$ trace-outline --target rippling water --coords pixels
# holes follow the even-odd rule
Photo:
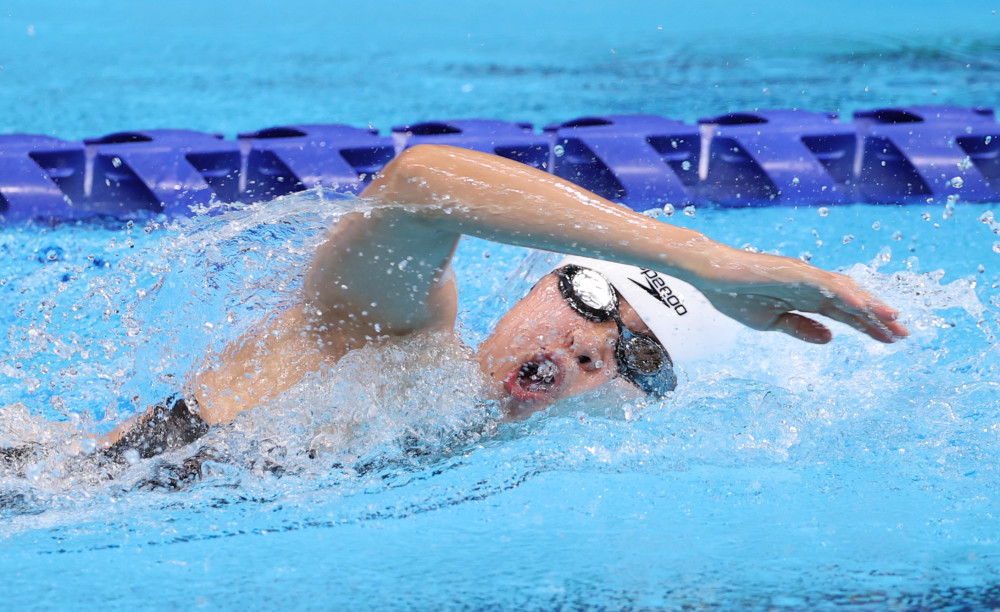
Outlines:
[[[326,224],[357,201],[311,191],[257,207],[170,224],[158,219],[3,229],[0,247],[11,263],[3,272],[3,328],[11,344],[0,360],[0,429],[5,444],[43,440],[25,473],[0,476],[0,507],[9,581],[4,593],[16,604],[36,604],[32,589],[56,568],[87,567],[76,578],[104,599],[108,588],[135,580],[148,589],[177,582],[164,601],[182,604],[254,601],[293,587],[300,606],[377,607],[406,591],[412,607],[702,606],[809,607],[931,604],[936,601],[991,601],[996,573],[995,509],[998,420],[998,237],[991,206],[783,209],[678,213],[666,220],[704,229],[733,244],[807,258],[824,267],[841,268],[900,308],[914,337],[894,345],[878,345],[842,328],[832,346],[812,347],[774,334],[744,333],[732,355],[684,372],[677,393],[662,403],[647,404],[613,389],[559,405],[520,424],[495,422],[467,353],[437,339],[360,353],[299,385],[272,413],[251,414],[188,449],[130,466],[96,466],[77,455],[85,431],[98,431],[172,392],[187,369],[295,291],[297,272]],[[517,273],[523,251],[467,239],[456,260],[463,293],[463,336],[475,343],[495,315],[533,281]],[[182,477],[183,461],[208,449],[201,481]]]
[[[679,390],[664,403],[647,404],[613,390],[562,404],[521,424],[498,423],[463,349],[434,339],[359,353],[335,370],[309,378],[283,401],[281,420],[253,413],[189,449],[132,465],[100,466],[86,460],[87,438],[170,394],[190,368],[289,297],[323,227],[355,202],[313,192],[248,209],[209,211],[186,223],[156,218],[0,229],[0,445],[40,441],[23,470],[0,472],[0,597],[7,607],[420,609],[733,608],[839,609],[986,608],[1000,606],[998,527],[1000,232],[994,205],[841,207],[679,212],[664,220],[697,228],[729,244],[788,255],[847,272],[900,308],[913,337],[885,347],[840,328],[834,344],[815,348],[772,334],[745,333],[727,358],[683,372]],[[477,116],[545,123],[601,112],[651,112],[688,120],[736,109],[794,107],[842,112],[893,104],[998,105],[1000,50],[996,12],[985,2],[912,2],[903,7],[861,2],[795,7],[782,3],[505,3],[484,8],[389,2],[382,11],[333,3],[183,2],[147,6],[108,0],[72,4],[14,0],[0,14],[0,130],[79,138],[127,129],[173,127],[233,133],[286,123],[338,122],[379,127],[428,119]],[[461,334],[472,346],[533,278],[520,276],[525,252],[466,239],[455,262],[462,287]],[[183,462],[204,451],[203,479],[184,479]],[[446,361],[448,368],[426,368],[422,356]]]

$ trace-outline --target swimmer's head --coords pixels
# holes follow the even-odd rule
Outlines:
[[[507,398],[508,413],[517,416],[540,410],[558,400],[585,393],[619,378],[648,394],[661,397],[676,386],[672,361],[690,362],[729,345],[737,325],[716,311],[693,287],[676,279],[649,270],[579,257],[565,258],[501,319],[491,336],[479,347],[480,365]]]

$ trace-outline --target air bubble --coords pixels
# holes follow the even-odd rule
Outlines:
[[[687,205],[683,210],[685,215],[690,217],[694,217],[696,213],[696,209],[694,205]]]
[[[973,163],[970,156],[966,156],[960,160],[957,164],[958,169],[964,171],[970,169],[973,165]]]
[[[673,204],[668,203],[664,205],[663,212],[664,216],[672,216],[675,212],[675,208]]]
[[[683,161],[681,165],[682,169],[686,171],[690,170],[692,165],[691,165],[690,161],[686,160],[684,161]]]
[[[842,241],[843,244],[849,244],[855,237],[854,235],[850,234],[843,236]]]
[[[807,251],[803,251],[803,252],[799,254],[798,258],[802,261],[804,262],[808,262],[812,259],[813,255],[811,252]]]
[[[823,217],[827,217],[828,216],[830,212],[828,208],[826,207],[820,207],[817,212],[818,212],[819,216]]]
[[[795,186],[799,186],[800,182],[800,179],[797,177],[793,177],[792,181],[792,185]]]
[[[931,215],[927,212],[925,212],[921,214],[921,218],[925,221],[930,221],[931,219]]]
[[[871,228],[875,231],[879,231],[881,228],[881,224],[879,221],[874,221],[876,222],[873,222]]]
[[[556,157],[562,157],[565,153],[565,148],[561,145],[555,145],[553,148],[553,152]]]
[[[46,254],[46,259],[49,261],[55,261],[58,259],[59,255],[57,251],[53,250],[49,250]]]
[[[993,252],[996,253],[1000,254],[1000,242],[994,242],[992,248]]]
[[[985,267],[983,264],[979,264],[977,268],[978,273],[982,274],[983,273],[985,272]]]
[[[950,181],[950,186],[954,188],[959,189],[964,186],[964,179],[960,176],[954,176]]]

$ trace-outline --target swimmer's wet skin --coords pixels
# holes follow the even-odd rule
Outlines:
[[[753,329],[781,331],[808,342],[825,343],[832,339],[828,327],[802,313],[816,313],[849,325],[879,341],[891,342],[908,334],[896,311],[861,289],[852,279],[790,258],[746,252],[717,243],[695,231],[672,226],[624,208],[557,177],[497,156],[444,146],[424,145],[410,148],[390,163],[361,194],[372,204],[367,212],[346,215],[318,248],[305,279],[300,302],[217,355],[210,356],[188,378],[180,401],[153,409],[136,429],[121,429],[101,441],[106,453],[137,452],[141,458],[191,442],[211,426],[232,421],[240,413],[280,396],[306,374],[333,363],[355,348],[417,333],[455,330],[458,288],[449,263],[461,235],[634,266],[682,280],[697,289],[719,312]],[[647,393],[665,394],[676,384],[664,338],[655,336],[656,321],[646,319],[613,289],[617,304],[590,304],[601,316],[581,316],[581,288],[560,292],[560,274],[549,274],[507,312],[478,350],[477,359],[508,415],[521,418],[561,399],[593,390],[623,374]],[[387,268],[393,269],[392,282],[385,282]],[[642,337],[642,351],[633,339]]]

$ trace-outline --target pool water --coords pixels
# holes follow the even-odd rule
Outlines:
[[[0,228],[0,443],[42,439],[46,449],[24,477],[0,474],[0,595],[6,607],[422,609],[830,609],[992,608],[1000,605],[999,465],[1000,409],[1000,221],[997,203],[676,211],[663,220],[699,229],[728,244],[808,259],[821,267],[846,271],[901,310],[913,337],[893,345],[875,344],[840,326],[831,346],[809,346],[778,335],[745,332],[726,358],[685,370],[673,398],[652,404],[615,389],[561,404],[520,424],[497,423],[466,353],[430,339],[394,350],[361,352],[342,368],[308,380],[283,401],[281,420],[253,414],[209,440],[224,455],[198,483],[171,480],[171,469],[196,449],[108,472],[73,458],[85,431],[100,431],[170,393],[187,370],[290,296],[322,228],[358,202],[319,191],[178,221],[156,217]],[[70,139],[141,127],[181,127],[230,133],[282,123],[339,121],[379,127],[445,116],[484,116],[542,123],[602,112],[655,112],[683,119],[745,108],[793,106],[839,111],[901,103],[998,104],[1000,43],[994,7],[984,3],[910,3],[905,10],[851,3],[835,15],[768,2],[752,9],[680,8],[631,2],[612,12],[598,2],[470,10],[445,6],[392,4],[374,27],[359,10],[327,3],[293,2],[279,20],[264,3],[177,3],[170,10],[96,1],[73,7],[17,2],[0,14],[0,96],[6,109],[0,131],[52,133]],[[455,262],[462,287],[461,333],[471,345],[533,279],[520,276],[523,250],[464,239]],[[350,442],[310,458],[304,451],[319,430]],[[351,406],[347,420],[329,416],[335,405]],[[427,367],[420,358],[430,351],[446,368]]]

